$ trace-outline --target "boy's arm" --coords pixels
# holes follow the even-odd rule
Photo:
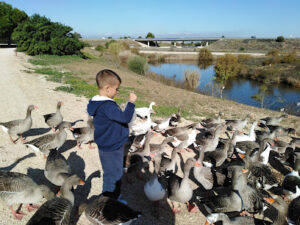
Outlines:
[[[121,123],[124,123],[128,124],[131,120],[134,113],[135,108],[135,104],[128,102],[126,107],[124,111],[121,110],[116,104],[117,103],[110,103],[109,107],[104,107],[104,112],[106,116],[110,119]]]

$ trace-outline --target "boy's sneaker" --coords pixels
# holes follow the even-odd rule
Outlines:
[[[127,201],[123,199],[122,200],[122,195],[120,195],[117,200],[118,201],[126,205],[128,205]]]

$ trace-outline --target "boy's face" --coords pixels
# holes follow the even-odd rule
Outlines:
[[[116,96],[119,91],[119,88],[120,84],[118,81],[118,84],[114,85],[111,86],[110,84],[107,88],[107,97],[111,98],[112,99]]]

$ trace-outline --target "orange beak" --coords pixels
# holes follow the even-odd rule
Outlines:
[[[186,150],[182,149],[181,148],[180,153],[185,153],[185,151]]]
[[[248,169],[242,169],[243,174],[244,173],[247,173],[248,171]]]
[[[58,198],[61,194],[61,191],[59,190],[56,195]]]
[[[274,203],[275,199],[271,198],[264,198],[265,201],[272,205]]]
[[[154,153],[149,153],[149,156],[152,158],[154,158],[156,154]]]
[[[61,102],[61,106],[65,105],[63,104],[65,103]]]
[[[34,106],[34,109],[38,109],[38,106]]]
[[[202,165],[197,161],[193,164],[197,167],[201,167]]]
[[[207,221],[209,220],[206,220],[205,225],[209,225],[211,224]]]
[[[241,159],[245,158],[245,155],[244,154],[238,153],[238,154]]]
[[[72,132],[74,130],[72,126],[69,127],[69,128]]]
[[[84,185],[86,183],[82,180],[80,180],[80,185]]]

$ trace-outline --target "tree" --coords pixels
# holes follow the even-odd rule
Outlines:
[[[14,31],[12,35],[13,40],[16,40],[18,51],[24,51],[30,55],[46,54],[61,55],[69,55],[76,54],[81,55],[83,54],[79,51],[84,47],[84,43],[78,40],[71,31],[72,31],[72,28],[61,24],[56,22],[52,22],[46,17],[35,14],[25,21],[19,25]]]
[[[204,69],[211,65],[213,60],[213,56],[211,52],[206,48],[204,48],[200,50],[199,55],[199,59],[198,63],[201,69],[202,68]]]
[[[285,40],[283,36],[279,36],[276,38],[276,42],[284,42]]]
[[[17,26],[28,18],[27,14],[23,11],[20,10],[16,8],[12,8],[12,6],[4,2],[0,2],[0,39],[6,40],[9,45],[11,44],[11,36],[14,30]]]
[[[74,32],[73,35],[73,37],[78,39],[82,38],[81,34],[76,32]]]
[[[225,87],[228,79],[237,75],[237,74],[239,67],[238,61],[236,56],[230,54],[226,54],[226,55],[220,57],[216,60],[215,69],[216,74],[215,78],[221,85],[221,98],[222,96],[222,91]]]
[[[148,35],[147,33],[146,38],[155,38],[154,34],[150,32],[148,32]]]

